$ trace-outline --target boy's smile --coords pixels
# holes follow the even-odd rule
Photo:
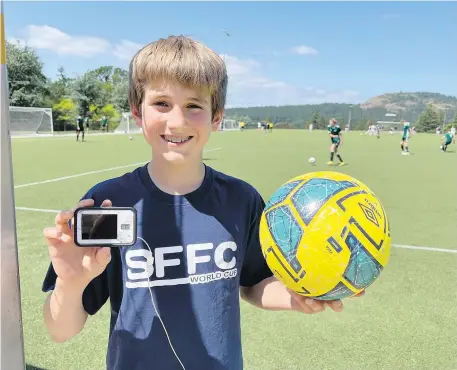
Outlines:
[[[176,146],[180,146],[190,141],[193,137],[194,136],[186,136],[166,135],[161,135],[162,139],[163,139],[169,143],[171,147]]]

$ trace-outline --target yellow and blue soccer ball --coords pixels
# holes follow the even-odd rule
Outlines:
[[[261,219],[260,230],[260,238],[263,254],[269,267],[277,278],[290,289],[301,295],[321,300],[341,299],[355,295],[370,286],[379,276],[389,260],[391,245],[391,235],[386,212],[377,196],[363,183],[345,174],[331,171],[324,171],[311,173],[296,177],[281,186],[271,197],[267,203]]]

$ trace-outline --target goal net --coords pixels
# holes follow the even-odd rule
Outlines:
[[[220,128],[224,131],[227,131],[240,130],[240,122],[232,119],[224,119],[222,123],[222,127]]]
[[[10,136],[53,136],[53,127],[52,108],[22,107],[10,106],[9,109],[10,131]]]
[[[377,121],[376,124],[380,126],[384,132],[388,132],[394,134],[398,134],[403,133],[403,129],[404,125],[402,122],[396,121]],[[412,124],[410,122],[406,122],[404,123],[408,123]]]
[[[134,134],[141,133],[142,129],[136,125],[136,124],[131,113],[129,112],[124,112],[122,114],[119,126],[114,130],[114,133],[121,134]]]

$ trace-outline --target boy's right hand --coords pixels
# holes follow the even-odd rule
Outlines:
[[[103,272],[110,261],[111,255],[109,247],[78,247],[74,242],[74,230],[70,228],[69,221],[73,219],[75,209],[82,207],[90,207],[94,205],[94,201],[91,199],[80,201],[73,210],[62,211],[55,217],[55,227],[45,228],[44,235],[47,242],[52,265],[59,281],[67,285],[75,285],[83,288]],[[109,207],[113,204],[108,200],[106,200],[102,203],[102,207]]]

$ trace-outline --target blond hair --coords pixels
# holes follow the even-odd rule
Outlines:
[[[184,36],[170,36],[165,39],[160,39],[145,46],[136,53],[130,63],[129,72],[129,105],[140,113],[144,96],[144,92],[147,85],[161,80],[176,82],[186,87],[210,93],[213,118],[216,113],[223,111],[225,106],[228,81],[225,63],[219,55],[203,44]]]

